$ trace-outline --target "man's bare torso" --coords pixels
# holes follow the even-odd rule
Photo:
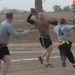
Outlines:
[[[35,25],[39,32],[40,32],[40,36],[45,36],[49,35],[49,24],[48,20],[45,20],[43,21],[38,20],[34,22],[37,23]]]

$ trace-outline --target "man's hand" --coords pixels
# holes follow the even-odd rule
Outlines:
[[[24,32],[29,33],[33,32],[33,30],[31,29],[26,29],[28,30],[24,30]]]
[[[36,15],[37,14],[35,9],[33,8],[30,9],[30,10],[33,15]]]

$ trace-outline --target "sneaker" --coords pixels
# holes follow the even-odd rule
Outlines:
[[[50,64],[45,64],[45,68],[53,68],[54,66]]]
[[[40,55],[38,58],[41,64],[43,64],[43,59]]]
[[[62,61],[62,65],[65,69],[66,65],[66,62],[64,61]]]

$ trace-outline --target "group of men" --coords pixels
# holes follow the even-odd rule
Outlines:
[[[27,22],[33,25],[35,25],[35,26],[38,30],[40,34],[39,40],[42,46],[45,50],[45,52],[40,56],[38,58],[41,64],[43,64],[46,68],[50,68],[54,67],[50,62],[50,57],[52,49],[53,51],[52,45],[52,41],[50,37],[49,24],[52,25],[56,25],[54,28],[54,30],[56,33],[58,37],[59,43],[58,49],[59,47],[59,49],[62,62],[62,66],[65,67],[66,67],[66,62],[65,62],[66,60],[66,56],[73,65],[75,69],[75,62],[74,57],[70,49],[71,49],[72,42],[69,40],[69,31],[74,28],[75,28],[75,25],[67,25],[65,24],[66,22],[64,18],[61,19],[59,24],[61,25],[58,25],[58,21],[50,19],[51,20],[47,20],[42,12],[41,11],[38,15],[38,19],[36,20],[31,19],[31,17],[36,15],[38,13],[34,12],[31,12],[28,17],[27,20]],[[30,32],[34,32],[30,29],[26,30],[23,31],[25,32],[17,32],[14,28],[12,24],[11,24],[13,20],[13,14],[11,13],[6,13],[6,17],[5,21],[2,22],[0,26],[0,61],[3,61],[4,63],[3,67],[1,69],[1,75],[6,75],[7,72],[10,64],[11,59],[10,61],[10,53],[8,49],[7,44],[9,43],[10,35],[12,35],[16,37],[19,37],[24,36]],[[46,57],[46,60],[44,65],[43,58]]]
[[[51,67],[49,68],[54,67],[50,62],[49,59],[50,59],[51,51],[53,50],[52,46],[52,42],[50,36],[49,28],[49,24],[52,25],[50,24],[55,25],[56,25],[54,28],[54,30],[58,37],[59,45],[58,47],[60,52],[60,56],[62,61],[62,66],[65,67],[66,67],[66,61],[65,63],[67,57],[71,63],[72,63],[74,68],[75,68],[75,62],[74,57],[71,51],[72,42],[70,41],[69,36],[69,31],[74,28],[75,28],[75,25],[70,25],[66,24],[66,22],[64,18],[60,19],[60,21],[59,22],[55,20],[47,20],[44,15],[44,14],[40,12],[38,15],[38,20],[32,20],[31,17],[37,14],[34,14],[37,12],[31,12],[27,19],[27,22],[31,24],[34,24],[38,30],[40,34],[40,35],[39,39],[42,46],[42,48],[43,46],[46,51],[39,57],[39,60],[42,65],[43,63],[43,58],[46,57],[46,61],[44,65],[47,69],[48,68]]]

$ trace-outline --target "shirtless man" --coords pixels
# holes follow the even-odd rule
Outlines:
[[[43,13],[41,11],[38,15],[38,18],[40,18],[36,20],[32,20],[31,17],[34,15],[36,15],[36,12],[34,8],[32,10],[34,11],[31,11],[31,12],[27,19],[27,22],[31,24],[35,25],[35,26],[38,30],[40,34],[40,35],[39,39],[42,46],[42,48],[43,46],[46,51],[40,56],[39,55],[39,60],[42,65],[43,63],[43,58],[46,57],[46,61],[45,66],[46,68],[53,67],[49,62],[50,57],[52,49],[52,42],[50,38],[49,31],[49,24],[56,25],[59,23],[57,21],[53,21],[45,19],[45,17]]]

